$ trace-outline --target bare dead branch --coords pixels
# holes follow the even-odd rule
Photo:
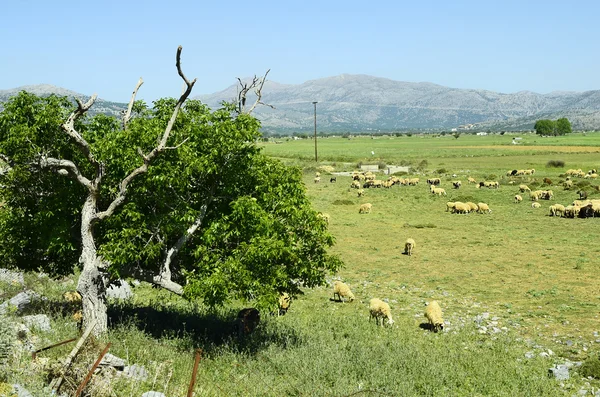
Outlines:
[[[66,122],[61,125],[62,129],[70,136],[74,139],[82,152],[86,157],[96,168],[97,174],[100,174],[100,165],[91,152],[90,147],[86,140],[77,132],[74,126],[75,121],[89,110],[94,103],[98,94],[94,94],[84,105],[79,98],[75,98],[78,105],[78,107],[69,117]]]
[[[123,117],[123,129],[125,130],[129,121],[131,117],[131,114],[134,102],[135,102],[135,98],[139,89],[144,82],[142,78],[143,77],[140,77],[132,94],[132,96],[125,114]]]
[[[39,161],[39,167],[42,169],[47,168],[52,169],[58,172],[59,174],[64,175],[66,174],[77,181],[88,189],[92,189],[92,183],[89,179],[82,175],[77,166],[72,161],[47,157],[42,156]]]
[[[189,138],[190,137],[186,137],[182,142],[175,146],[167,147],[163,148],[166,150],[172,150],[177,149],[183,145]]]
[[[167,141],[169,137],[179,111],[181,107],[190,94],[197,79],[190,81],[186,78],[181,68],[181,64],[180,57],[182,49],[180,45],[177,50],[176,59],[176,66],[179,74],[184,81],[187,88],[180,97],[174,109],[170,119],[159,143],[152,151],[146,155],[141,153],[144,163],[133,171],[123,179],[119,185],[119,191],[116,198],[110,204],[108,208],[104,211],[97,213],[97,218],[101,220],[113,214],[115,210],[124,202],[128,186],[131,181],[139,175],[146,173],[150,164],[158,154],[165,150]]]
[[[262,91],[262,89],[266,80],[267,76],[270,71],[270,69],[268,69],[263,77],[257,81],[257,84],[254,84],[255,88],[255,93],[257,97],[256,101],[248,111],[247,114],[251,114],[252,112],[259,103],[261,103]]]

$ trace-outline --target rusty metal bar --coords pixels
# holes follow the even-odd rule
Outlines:
[[[188,390],[187,397],[193,397],[193,393],[196,380],[197,372],[198,367],[202,351],[201,349],[197,349],[196,352],[195,356],[195,360],[191,379]]]
[[[108,351],[111,345],[110,341],[95,362],[84,380],[80,385],[77,390],[74,396],[75,397],[80,397],[81,394],[83,390],[91,378],[94,372],[100,363],[101,361]]]
[[[38,353],[42,352],[43,351],[69,343],[74,341],[78,339],[77,338],[74,338],[70,339],[48,346],[37,350],[32,353],[32,359],[35,359]]]

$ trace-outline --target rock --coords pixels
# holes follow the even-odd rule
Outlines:
[[[577,394],[577,395],[582,396],[584,396],[588,394],[588,390],[586,389],[580,389]]]
[[[113,355],[109,353],[107,353],[103,358],[98,366],[103,367],[114,367],[120,370],[123,370],[125,366],[125,360]]]
[[[166,397],[163,393],[154,391],[151,391],[143,393],[141,397]]]
[[[148,373],[144,367],[134,364],[135,365],[128,366],[124,368],[123,373],[124,376],[140,381],[145,381],[148,377]]]
[[[10,306],[15,306],[19,312],[26,308],[30,304],[33,299],[38,295],[31,291],[25,291],[18,294],[9,300],[5,302],[0,305],[0,314],[5,314],[9,307]]]
[[[118,280],[115,284],[111,284],[107,289],[106,294],[107,298],[120,299],[127,299],[132,298],[133,294],[132,290],[127,281],[123,280]]]
[[[138,287],[141,283],[139,280],[135,279],[132,282],[132,283],[134,287]]]
[[[568,340],[564,343],[569,347],[571,347],[573,345],[573,341],[569,340]]]
[[[51,329],[50,321],[47,315],[42,314],[36,315],[24,316],[22,319],[26,326],[30,328],[36,328],[43,331],[50,331]]]
[[[549,355],[547,352],[543,352],[539,353],[539,356],[542,357],[546,358],[550,356]]]
[[[525,358],[530,359],[534,358],[535,356],[534,352],[526,352],[525,354]]]
[[[14,393],[15,392],[18,394],[15,396],[20,397],[33,397],[33,395],[27,390],[22,386],[18,384],[13,384]]]
[[[550,376],[554,376],[557,380],[566,380],[570,378],[569,371],[567,365],[555,365],[554,367],[549,369],[549,374]]]
[[[0,268],[0,282],[5,282],[11,284],[15,284],[24,285],[24,282],[23,273],[19,272],[15,272],[7,269]]]

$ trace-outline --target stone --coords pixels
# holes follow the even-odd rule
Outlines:
[[[23,310],[30,304],[33,299],[38,295],[31,291],[25,291],[19,293],[9,300],[4,302],[0,306],[0,314],[5,314],[9,307],[9,306],[15,306],[18,312]]]
[[[141,397],[166,397],[163,393],[154,391],[151,391],[143,393]]]
[[[22,386],[18,384],[13,384],[14,393],[15,392],[18,394],[15,396],[20,397],[33,397],[33,395],[26,389]]]
[[[7,269],[1,268],[0,269],[0,282],[5,282],[11,284],[25,285],[24,284],[24,280],[23,273],[19,272],[15,272]]]
[[[123,371],[123,375],[130,378],[135,379],[133,380],[143,381],[147,380],[148,377],[148,373],[144,367],[135,364],[130,366],[126,366]]]
[[[525,358],[530,359],[534,358],[535,354],[532,352],[526,352],[525,354]]]
[[[51,329],[50,320],[47,315],[41,314],[39,315],[31,315],[22,317],[23,321],[28,328],[36,328],[42,331],[50,331]]]
[[[133,294],[132,290],[127,281],[123,280],[118,280],[115,284],[111,284],[107,289],[106,294],[107,298],[118,299],[123,300],[131,298]]]
[[[109,353],[107,353],[103,358],[100,363],[99,365],[100,367],[107,366],[114,367],[120,370],[124,369],[125,365],[125,360]]]
[[[570,378],[568,366],[566,365],[560,364],[562,365],[556,365],[553,367],[549,369],[549,374],[550,376],[554,376],[557,380],[566,380]]]

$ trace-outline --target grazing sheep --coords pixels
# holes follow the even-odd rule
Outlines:
[[[546,178],[543,179],[543,183],[547,185],[552,185],[552,180],[546,177]]]
[[[443,330],[444,322],[442,316],[442,311],[440,306],[437,301],[431,301],[427,306],[425,313],[425,317],[426,317],[434,332],[439,332],[437,331]]]
[[[493,211],[489,208],[488,204],[484,203],[478,203],[478,212],[481,213],[488,213],[488,214],[492,212]]]
[[[433,188],[431,192],[436,195],[442,196],[442,195],[446,196],[447,195],[445,189],[441,188]]]
[[[361,188],[360,182],[355,180],[353,181],[352,182],[350,187],[352,188],[359,189]]]
[[[315,172],[315,177],[320,177],[321,176],[320,172]]]
[[[520,192],[522,193],[527,192],[525,191],[531,192],[531,190],[528,186],[524,184],[520,184],[519,187]]]
[[[410,178],[408,181],[408,185],[409,185],[413,186],[418,185],[419,181],[419,178]]]
[[[408,255],[408,256],[412,256],[412,252],[413,250],[416,246],[414,239],[410,238],[408,238],[405,243],[404,253]]]
[[[468,177],[467,180],[469,184],[474,183],[476,183],[476,180],[472,177]]]
[[[336,295],[338,296],[338,300],[342,302],[344,302],[343,298],[347,298],[349,302],[352,302],[355,298],[354,294],[351,291],[348,285],[340,281],[336,281],[333,283],[333,287],[334,291],[333,294],[333,299],[336,300]]]
[[[521,195],[515,195],[514,197],[514,201],[515,203],[519,203],[522,202],[523,199]]]
[[[563,184],[564,190],[568,190],[572,188],[573,186],[573,181],[571,180],[566,180]]]
[[[587,192],[583,190],[580,190],[576,192],[579,196],[580,201],[581,200],[583,200],[587,199],[587,195],[588,196]]]
[[[331,177],[330,179],[330,183],[336,183],[337,181],[337,177]]]
[[[360,197],[364,195],[364,189],[361,189],[357,190],[357,196]]]
[[[540,198],[541,191],[535,191],[530,193],[530,199],[533,201],[538,201]]]
[[[254,308],[245,308],[240,311],[237,316],[236,325],[239,337],[251,334],[258,325],[260,321],[260,314],[258,310]]]
[[[477,212],[478,210],[478,205],[472,202],[467,202],[466,204],[469,208],[469,212]]]
[[[453,212],[454,208],[455,202],[447,202],[446,205],[446,212],[451,211]]]
[[[470,212],[471,210],[470,206],[464,203],[460,202],[455,202],[454,204],[453,213],[466,214]]]
[[[441,179],[439,178],[429,178],[428,180],[427,178],[427,183],[431,185],[439,185],[441,183]]]
[[[538,202],[533,202],[531,205],[532,208],[540,208],[541,206],[542,205]]]
[[[314,183],[320,183],[320,176],[319,178],[318,176],[314,178]]]
[[[563,205],[559,204],[554,204],[549,207],[550,211],[550,216],[561,216],[564,214],[565,208]]]
[[[373,318],[375,318],[376,324],[379,325],[381,319],[381,326],[384,326],[385,320],[387,317],[387,324],[391,326],[394,322],[391,313],[391,309],[388,303],[376,298],[372,298],[369,304],[369,308],[370,314],[369,321]]]
[[[453,188],[458,189],[461,187],[462,183],[461,181],[452,181]]]
[[[280,295],[279,300],[279,305],[278,316],[282,316],[286,314],[291,304],[291,297],[285,292]]]
[[[364,203],[366,204],[362,204],[359,208],[359,214],[363,214],[363,213],[367,214],[371,212],[372,206],[372,204],[370,203]]]

